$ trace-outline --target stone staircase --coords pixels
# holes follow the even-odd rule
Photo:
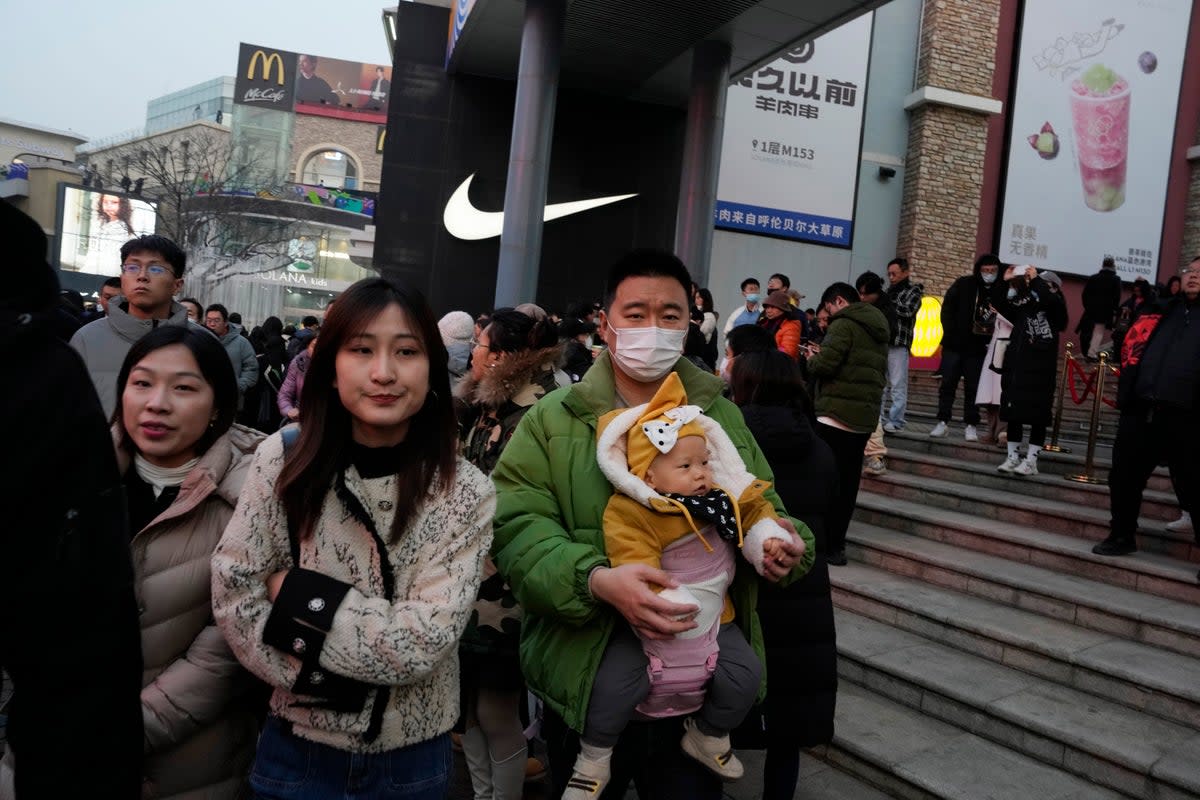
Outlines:
[[[929,421],[931,425],[937,418],[939,380],[933,372],[923,371],[910,372],[908,407],[908,417],[910,421]],[[1079,445],[1077,452],[1082,453],[1087,439],[1094,399],[1089,395],[1082,404],[1076,406],[1069,391],[1064,399],[1060,440]],[[1102,403],[1098,429],[1098,441],[1111,446],[1119,416],[1116,410]],[[962,387],[960,383],[953,412],[954,421],[962,422]],[[1109,376],[1103,395],[1110,400],[1114,398],[1116,391],[1116,376]],[[1079,366],[1090,372],[1096,368],[1094,364],[1079,362]],[[1076,379],[1076,393],[1083,394],[1083,382]],[[1060,361],[1060,377],[1064,362]]]
[[[1108,488],[1066,481],[1063,475],[1083,470],[1083,438],[1063,434],[1074,453],[1042,455],[1038,477],[1009,477],[994,471],[1004,452],[994,445],[963,442],[961,421],[942,440],[928,437],[937,403],[929,375],[914,375],[908,428],[888,437],[888,472],[864,479],[848,541],[849,566],[831,569],[838,628],[840,686],[835,743],[817,754],[827,763],[892,796],[910,798],[1200,798],[1200,552],[1191,535],[1166,531],[1165,523],[1179,515],[1165,469],[1153,475],[1145,499],[1138,554],[1121,558],[1095,557],[1090,548],[1107,534]],[[1105,478],[1110,450],[1101,446],[1096,473]],[[1115,430],[1115,411],[1102,415]]]

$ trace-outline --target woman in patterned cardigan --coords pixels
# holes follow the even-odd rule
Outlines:
[[[275,688],[250,781],[260,798],[333,797],[353,790],[369,797],[444,797],[451,761],[448,735],[458,713],[458,640],[470,615],[490,537],[495,492],[488,478],[458,456],[444,346],[424,298],[379,278],[356,283],[340,297],[327,317],[303,387],[299,436],[282,431],[264,441],[252,466],[238,508],[213,558],[213,607],[218,623],[241,663]]]

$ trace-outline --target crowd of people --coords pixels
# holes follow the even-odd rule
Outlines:
[[[560,317],[533,305],[437,317],[421,294],[382,277],[359,281],[293,332],[273,316],[247,334],[225,307],[183,298],[186,254],[163,236],[135,237],[121,246],[119,286],[100,317],[69,331],[40,227],[1,201],[5,227],[17,244],[11,289],[0,301],[0,341],[22,389],[3,399],[13,430],[10,462],[23,465],[2,485],[15,522],[0,547],[0,664],[14,681],[0,798],[51,796],[158,797],[445,797],[456,734],[477,800],[520,797],[529,769],[529,694],[555,798],[621,798],[632,782],[642,797],[717,800],[743,769],[733,747],[765,749],[764,799],[793,797],[802,748],[831,742],[838,684],[828,565],[846,564],[845,542],[870,439],[905,424],[905,377],[893,351],[910,345],[922,291],[902,258],[880,275],[830,285],[810,310],[782,275],[741,283],[745,305],[726,324],[725,356],[718,359],[718,309],[671,253],[635,250],[611,266],[600,302],[573,306]],[[948,336],[942,387],[998,351],[997,319],[1011,323],[997,406],[1009,425],[1010,461],[1034,463],[1065,310],[1054,276],[983,257],[954,292],[947,319],[970,325],[969,338]],[[1114,494],[1113,553],[1131,551],[1140,486],[1162,456],[1191,497],[1185,438],[1173,434],[1200,391],[1200,341],[1186,320],[1200,290],[1199,260],[1151,333],[1148,306],[1135,314],[1125,341],[1144,344],[1118,440],[1129,484]]]

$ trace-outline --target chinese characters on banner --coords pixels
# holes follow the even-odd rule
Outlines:
[[[862,124],[873,19],[868,13],[813,41],[791,49],[787,54],[735,83],[728,89],[721,166],[714,222],[718,228],[848,247],[851,243]]]
[[[1016,85],[1010,119],[1012,127],[1008,154],[1003,213],[997,252],[1005,259],[1066,273],[1089,275],[1097,271],[1104,257],[1112,257],[1123,280],[1156,277],[1183,62],[1192,0],[1157,0],[1133,4],[1125,0],[1025,0]]]

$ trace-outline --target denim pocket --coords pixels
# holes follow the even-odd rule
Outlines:
[[[299,792],[308,780],[312,766],[312,752],[314,744],[290,733],[287,724],[274,717],[269,717],[259,738],[254,764],[250,779],[251,786],[258,792],[267,793],[274,797],[291,795]]]
[[[449,735],[443,734],[427,741],[391,751],[386,754],[390,789],[405,798],[440,800],[446,796],[452,760]]]

